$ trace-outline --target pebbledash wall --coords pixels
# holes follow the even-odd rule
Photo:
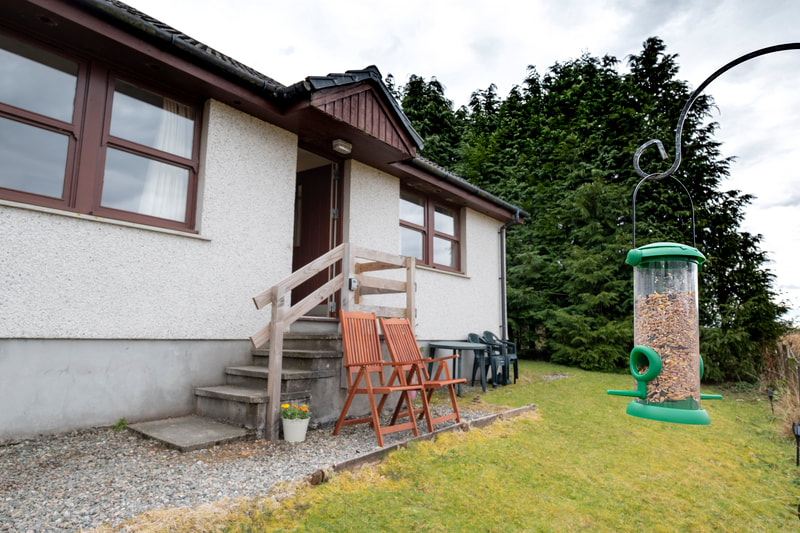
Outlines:
[[[224,382],[224,366],[250,360],[249,336],[270,320],[267,311],[256,311],[251,297],[291,273],[294,191],[297,154],[297,136],[215,101],[208,101],[204,111],[198,213],[198,235],[179,234],[71,213],[20,206],[5,201],[0,207],[0,278],[0,440],[97,425],[112,424],[123,417],[131,421],[188,413],[194,408],[193,387]]]
[[[417,281],[416,306],[418,311],[415,332],[422,345],[431,340],[466,339],[468,333],[490,330],[500,333],[501,316],[500,265],[500,236],[501,222],[466,207],[461,214],[462,231],[461,235],[463,275],[424,267],[417,268]],[[344,194],[350,199],[345,209],[345,240],[369,248],[394,254],[399,254],[399,209],[400,179],[353,161],[349,168],[349,185]],[[461,366],[465,372],[471,368],[470,353]],[[404,306],[403,296],[399,296],[391,305]]]

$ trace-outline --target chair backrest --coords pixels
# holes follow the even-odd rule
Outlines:
[[[481,336],[475,333],[469,333],[468,336],[468,342],[472,343],[476,343],[485,344],[485,342],[481,337]]]
[[[383,334],[393,362],[398,363],[412,363],[417,364],[422,362],[422,357],[409,321],[405,318],[380,318],[379,320]],[[405,366],[402,368],[407,371],[408,367]]]
[[[488,331],[484,331],[484,335],[483,335],[486,340],[487,341],[491,343],[500,343],[500,339],[492,332],[487,330]]]
[[[509,355],[516,355],[514,344],[503,341],[492,332],[487,330],[488,331],[484,331],[484,337],[488,343],[492,344],[502,349],[503,353],[507,353]]]
[[[349,312],[340,310],[340,323],[341,323],[344,358],[346,364],[355,364],[382,361],[382,355],[375,314],[355,311]],[[348,379],[359,372],[360,367],[352,366],[348,368]],[[367,366],[368,372],[382,371],[382,366],[377,364]]]

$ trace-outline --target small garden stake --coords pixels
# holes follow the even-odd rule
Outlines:
[[[792,426],[793,433],[796,439],[796,466],[800,466],[800,424],[794,422]],[[799,514],[800,512],[800,504],[798,507]]]

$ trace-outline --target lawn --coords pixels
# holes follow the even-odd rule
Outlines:
[[[770,532],[799,530],[798,503],[800,499],[800,470],[795,465],[795,441],[779,434],[779,421],[771,413],[768,401],[754,392],[704,388],[703,393],[724,393],[724,400],[703,402],[711,418],[711,426],[686,426],[643,420],[624,415],[628,399],[604,394],[606,389],[633,389],[631,376],[587,372],[550,364],[522,361],[519,384],[484,393],[481,400],[496,405],[515,407],[536,403],[536,414],[495,424],[482,430],[441,435],[436,442],[420,442],[392,454],[380,465],[341,475],[318,487],[301,487],[296,494],[262,510],[253,509],[229,525],[227,531],[539,531]]]

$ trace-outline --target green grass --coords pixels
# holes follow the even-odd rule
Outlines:
[[[685,426],[637,419],[624,414],[629,399],[604,394],[606,389],[633,389],[634,383],[630,376],[586,372],[550,364],[521,361],[521,382],[482,395],[485,402],[511,407],[536,403],[539,414],[492,425],[484,430],[442,435],[436,442],[422,442],[392,454],[380,466],[338,475],[322,486],[303,488],[277,505],[252,512],[229,526],[228,531],[532,531],[775,532],[800,530],[797,509],[800,492],[800,470],[795,466],[794,441],[778,434],[779,421],[771,414],[768,402],[758,398],[756,392],[706,389],[702,392],[726,394],[724,400],[703,402],[712,420],[710,426]],[[568,375],[566,379],[549,380],[547,375]]]

